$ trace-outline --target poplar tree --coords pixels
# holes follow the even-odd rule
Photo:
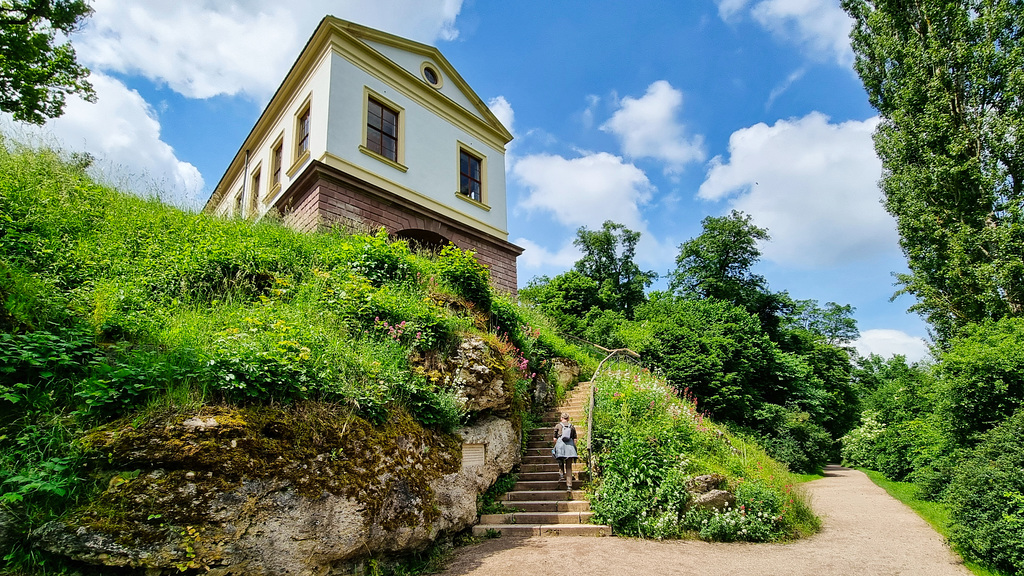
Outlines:
[[[855,21],[851,36],[857,71],[881,120],[874,136],[876,150],[884,165],[881,183],[886,209],[895,217],[910,273],[898,275],[899,293],[913,294],[919,301],[911,307],[928,320],[942,343],[969,323],[1024,314],[1024,96],[1024,4],[1019,0],[843,0],[842,6]]]

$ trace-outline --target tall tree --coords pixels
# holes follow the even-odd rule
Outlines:
[[[910,272],[898,276],[902,290],[919,298],[913,307],[931,323],[943,341],[968,323],[1024,314],[1024,147],[1020,145],[1024,129],[1024,3],[1014,0],[843,0],[842,6],[856,21],[851,35],[858,74],[882,119],[875,133],[875,147],[883,163],[882,187],[887,210],[895,216]]]
[[[592,231],[584,227],[578,229],[574,245],[581,249],[584,256],[573,265],[576,271],[596,281],[599,286],[599,297],[610,309],[620,311],[631,317],[635,308],[646,300],[645,289],[658,277],[654,271],[642,271],[634,261],[637,243],[642,235],[610,220],[605,221],[601,229]]]
[[[720,217],[707,217],[702,221],[703,229],[701,234],[682,244],[676,260],[677,267],[671,276],[670,291],[687,298],[723,300],[744,308],[749,312],[758,316],[764,328],[774,340],[778,341],[780,315],[789,311],[793,303],[786,293],[773,293],[768,290],[766,280],[751,271],[762,255],[756,243],[770,239],[767,230],[754,225],[749,215],[733,210],[729,215]]]
[[[734,210],[729,215],[721,217],[706,217],[702,222],[703,230],[701,234],[680,245],[680,251],[676,259],[677,267],[671,278],[670,289],[683,296],[720,299],[742,306],[755,294],[765,292],[766,282],[762,276],[754,274],[751,269],[759,260],[761,253],[757,246],[757,241],[764,241],[770,238],[766,229],[758,227],[751,222],[751,217]]]
[[[57,33],[66,36],[73,32],[92,11],[85,0],[0,0],[0,110],[11,113],[16,120],[39,124],[63,114],[66,95],[77,94],[89,101],[96,100],[92,85],[86,79],[90,71],[77,63],[75,52],[69,42],[57,43]]]

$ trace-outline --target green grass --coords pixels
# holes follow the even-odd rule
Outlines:
[[[940,534],[948,540],[949,532],[949,506],[945,503],[922,500],[917,497],[918,487],[913,483],[892,481],[879,472],[859,467],[857,469],[865,473],[874,483],[882,488],[891,496],[909,507],[920,516]],[[1013,576],[1010,574],[993,570],[970,561],[964,561],[965,566],[976,576]]]
[[[30,531],[88,500],[95,488],[87,478],[76,442],[94,426],[127,415],[137,419],[162,408],[176,409],[208,403],[261,404],[310,400],[353,406],[368,421],[383,422],[397,410],[407,411],[423,425],[448,431],[470,420],[458,401],[448,360],[462,338],[477,334],[490,345],[489,365],[514,385],[513,414],[529,409],[526,385],[532,374],[545,372],[553,357],[572,357],[587,365],[586,353],[559,337],[546,319],[489,289],[489,273],[469,253],[450,247],[437,254],[421,254],[385,232],[357,233],[336,229],[310,234],[297,233],[271,218],[258,223],[185,212],[152,199],[142,199],[94,182],[81,159],[60,151],[22,145],[0,134],[0,506],[14,507],[19,523],[13,529],[16,550],[0,550],[0,569],[39,573],[28,546]]]
[[[820,520],[813,514],[801,489],[794,487],[800,480],[789,473],[785,465],[769,457],[759,446],[733,434],[705,417],[690,400],[681,398],[678,391],[650,371],[623,364],[598,376],[593,431],[593,455],[601,476],[591,505],[598,521],[611,525],[617,534],[659,539],[696,537],[717,541],[784,541],[812,534],[820,530]],[[687,484],[693,477],[712,474],[721,476],[720,485],[736,494],[736,509],[715,513],[686,505],[689,499]]]
[[[803,474],[793,473],[792,476],[797,479],[797,483],[803,483],[821,479],[826,477],[824,474],[817,473],[813,474]]]

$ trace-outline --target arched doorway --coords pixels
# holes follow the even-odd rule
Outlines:
[[[417,250],[434,252],[438,252],[445,246],[451,242],[449,239],[436,232],[420,229],[405,229],[396,233],[394,236],[399,239],[406,240],[413,250]]]

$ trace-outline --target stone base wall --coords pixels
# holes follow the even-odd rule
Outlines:
[[[441,214],[437,213],[345,173],[318,162],[313,162],[296,182],[278,205],[287,225],[302,231],[310,231],[335,223],[356,226],[385,227],[390,234],[408,230],[423,230],[442,236],[458,247],[475,251],[477,259],[490,269],[491,283],[497,289],[515,294],[517,286],[516,258],[523,252],[521,248],[504,240],[489,235]]]

